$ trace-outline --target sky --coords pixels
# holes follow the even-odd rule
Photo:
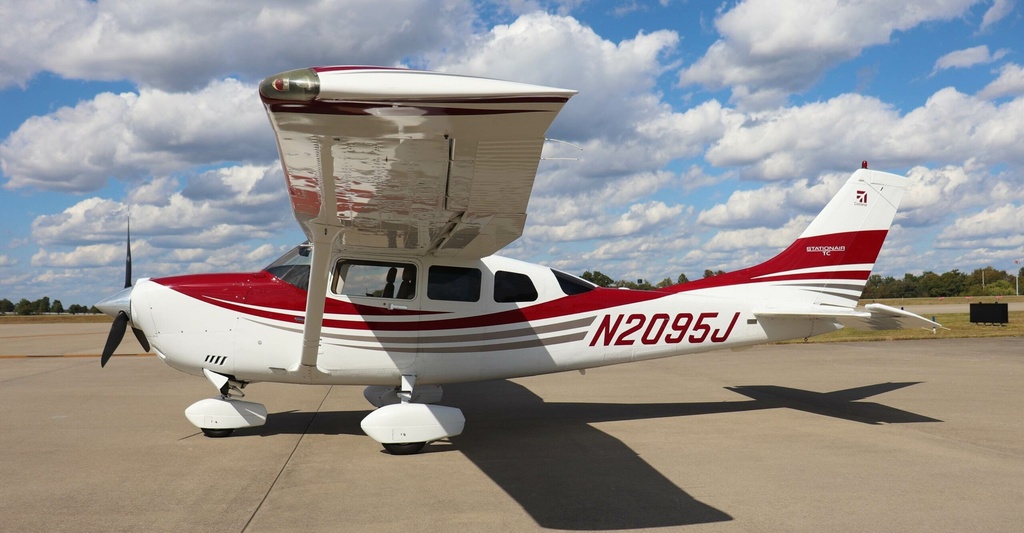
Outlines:
[[[90,305],[123,286],[126,219],[131,215],[133,274],[137,277],[261,269],[304,238],[290,210],[274,136],[256,91],[257,82],[274,73],[302,67],[353,64],[410,67],[578,89],[547,134],[551,139],[539,168],[523,236],[500,253],[576,273],[596,269],[616,279],[700,278],[706,269],[729,271],[765,261],[793,241],[860,163],[914,180],[873,272],[889,276],[992,267],[1010,272],[1024,256],[1024,13],[1019,0],[744,0],[738,1],[396,0],[383,9],[378,0],[213,2],[189,0],[118,1],[18,0],[0,4],[0,204],[0,299],[49,298]]]

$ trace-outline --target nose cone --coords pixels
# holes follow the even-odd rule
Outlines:
[[[131,317],[130,307],[132,287],[128,287],[105,299],[95,304],[95,307],[108,316],[115,318],[120,312],[124,312],[126,316]]]

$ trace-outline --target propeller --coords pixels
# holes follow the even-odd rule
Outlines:
[[[101,310],[114,318],[112,325],[101,356],[101,366],[103,368],[123,339],[127,326],[130,321],[130,310],[131,282],[132,276],[131,267],[130,220],[129,218],[127,236],[127,245],[124,289],[116,294],[95,305]],[[150,345],[143,331],[133,326],[132,331],[138,341],[147,353],[150,349]]]

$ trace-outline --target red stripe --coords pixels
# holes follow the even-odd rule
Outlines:
[[[662,289],[663,291],[673,293],[707,288],[728,286],[767,281],[763,277],[778,273],[811,268],[823,268],[862,264],[874,264],[889,230],[870,230],[809,237],[799,239],[778,255],[761,264],[752,267]],[[867,280],[871,271],[825,271],[808,274],[810,278],[827,280],[832,279],[842,279]],[[832,251],[826,254],[820,251],[808,251],[808,248],[815,249],[825,248],[834,249],[842,246],[845,251]]]
[[[598,288],[584,294],[564,297],[528,307],[475,316],[453,316],[449,318],[425,318],[439,315],[437,311],[405,310],[389,310],[382,307],[359,305],[328,298],[325,305],[325,314],[348,315],[353,319],[325,319],[323,326],[332,328],[383,331],[409,331],[478,328],[554,318],[583,313],[665,297],[666,293],[651,291],[636,291]],[[151,280],[200,301],[246,315],[260,317],[293,325],[302,322],[289,312],[305,313],[306,292],[279,280],[264,272],[245,274],[210,274],[190,275],[156,279]],[[382,316],[410,318],[402,321],[374,320]],[[253,308],[249,305],[275,309],[281,312]]]
[[[749,283],[755,283],[800,280],[866,280],[870,275],[871,270],[864,270],[862,271],[849,271],[814,273],[793,274],[783,275],[770,275],[750,280]]]

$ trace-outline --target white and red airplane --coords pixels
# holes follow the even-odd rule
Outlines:
[[[130,252],[125,290],[96,305],[115,320],[100,362],[105,365],[130,324],[145,349],[180,371],[207,377],[221,394],[189,406],[185,416],[208,436],[226,436],[235,429],[263,425],[267,415],[264,405],[236,398],[247,384],[258,382],[364,385],[366,398],[378,408],[363,419],[362,429],[393,454],[414,453],[430,442],[461,434],[465,421],[460,409],[440,405],[443,384],[511,378],[595,367],[813,336],[849,326],[873,329],[938,326],[923,317],[882,305],[856,306],[908,183],[906,177],[860,168],[794,243],[772,259],[754,267],[652,291],[602,288],[558,270],[492,255],[522,235],[528,202],[549,125],[575,91],[457,75],[378,67],[327,67],[290,71],[264,79],[259,90],[277,139],[293,211],[308,239],[260,272],[141,279],[130,288]]]

